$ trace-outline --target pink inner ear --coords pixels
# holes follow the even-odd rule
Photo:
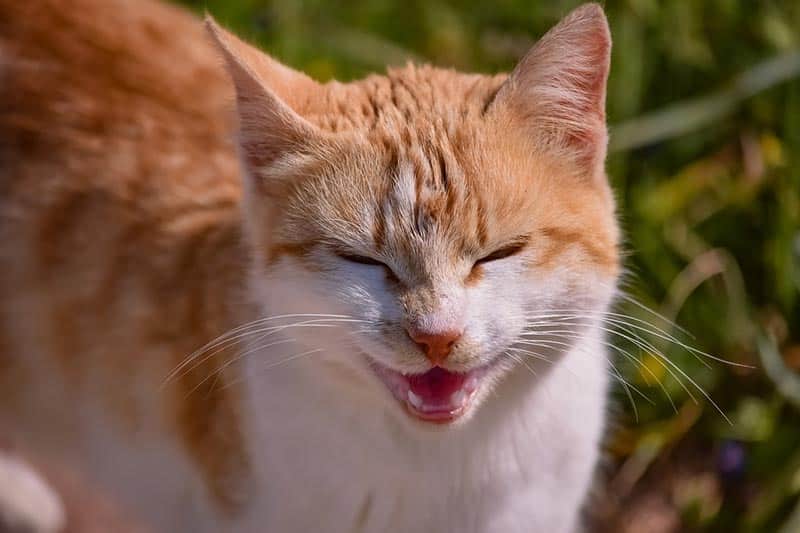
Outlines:
[[[575,10],[546,34],[520,62],[499,94],[495,105],[510,107],[538,143],[544,147],[573,154],[580,164],[590,166],[593,171],[604,160],[607,136],[605,126],[605,97],[610,58],[611,39],[606,19],[601,8],[593,3]]]
[[[323,136],[317,128],[300,116],[294,106],[312,92],[320,90],[319,85],[308,77],[285,66],[221,28],[212,19],[206,18],[206,26],[213,41],[219,49],[225,61],[235,88],[240,131],[240,142],[244,158],[253,177],[260,178],[262,171],[283,155],[314,142]]]

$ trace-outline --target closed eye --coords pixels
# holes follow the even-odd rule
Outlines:
[[[475,265],[478,265],[510,257],[518,253],[524,249],[526,242],[516,242],[498,249],[488,255],[476,260]]]
[[[381,266],[385,271],[387,281],[398,283],[399,279],[394,272],[389,266],[382,262],[367,256],[340,251],[336,251],[336,255],[342,259],[349,262],[359,264],[371,266]]]
[[[344,252],[337,252],[336,255],[342,259],[354,263],[366,265],[379,266],[389,268],[386,264],[373,258],[361,255]]]

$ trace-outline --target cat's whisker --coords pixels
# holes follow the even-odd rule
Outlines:
[[[616,368],[612,365],[611,371],[615,374],[617,380],[621,383],[627,397],[631,406],[632,410],[634,414],[634,418],[635,422],[639,423],[639,418],[638,409],[635,401],[631,392],[631,386],[622,376]],[[639,392],[637,388],[634,387],[635,390],[648,401],[652,404],[655,403],[648,397]]]
[[[338,314],[308,313],[299,314],[297,313],[292,313],[259,318],[236,327],[220,335],[194,351],[190,354],[174,369],[166,376],[165,381],[162,385],[168,383],[182,368],[190,363],[192,359],[199,356],[208,350],[212,349],[221,343],[229,341],[235,338],[237,334],[253,328],[258,327],[270,321],[291,318],[340,318],[357,320],[350,316]]]
[[[533,359],[542,361],[551,365],[552,365],[556,362],[542,354],[533,351],[528,349],[524,349],[512,346],[506,350],[508,351],[512,351],[516,353],[521,353],[528,357]],[[567,368],[567,372],[577,379],[577,375],[573,372],[571,368]]]
[[[523,365],[533,376],[538,377],[538,375],[535,370],[528,365],[526,361],[519,356],[513,355],[515,354],[510,353],[510,349],[508,349],[503,353],[507,356],[518,363]]]
[[[545,313],[527,314],[522,316],[529,319],[541,319],[548,318],[552,319],[567,318],[585,318],[610,317],[620,319],[625,319],[640,323],[653,328],[663,333],[667,333],[664,329],[639,317],[633,316],[628,314],[611,311],[574,309],[552,309]]]
[[[533,358],[552,364],[553,360],[539,353],[524,349],[512,346],[506,350],[512,350],[512,351],[525,353]]]
[[[670,335],[665,335],[661,333],[648,330],[643,327],[618,321],[608,320],[611,322],[647,332],[652,335],[668,342],[675,344],[691,353],[703,364],[710,369],[710,366],[701,358],[703,357],[728,365],[743,368],[753,369],[752,366],[727,360],[713,355],[693,347]]]
[[[671,361],[660,351],[648,343],[642,342],[639,337],[626,335],[624,332],[621,332],[601,326],[597,326],[601,329],[613,335],[616,335],[632,343],[641,349],[656,356],[662,363],[666,362],[681,374],[691,383],[719,410],[717,406],[704,390],[679,367]],[[697,399],[691,391],[670,368],[665,366],[667,371],[684,390],[694,403],[698,403]],[[573,333],[575,339],[580,338],[577,333]],[[546,332],[541,333],[546,335]]]
[[[654,372],[647,366],[642,364],[641,359],[634,356],[629,352],[621,347],[616,345],[610,341],[602,340],[601,344],[615,351],[633,363],[639,368],[646,372],[660,388],[675,412],[677,412],[677,407],[669,392],[664,385],[662,380],[656,376]],[[553,336],[559,338],[575,340],[580,340],[580,335],[570,331],[546,331],[545,336],[549,337]],[[524,334],[520,336],[526,340],[516,341],[521,344],[535,344],[534,340],[536,336],[526,335]],[[656,359],[663,368],[677,381],[680,379],[660,360]],[[566,348],[572,348],[577,345],[573,343],[561,343]],[[556,342],[549,340],[545,342]]]
[[[255,344],[270,336],[273,332],[271,327],[269,332],[264,333],[257,338],[250,343]],[[347,332],[347,336],[351,336],[365,332],[370,330],[360,329]],[[249,350],[244,354],[236,357],[234,361],[241,359],[245,355],[246,355],[252,352]],[[295,327],[310,325],[307,323],[301,323]],[[324,327],[334,327],[335,325],[326,324]],[[270,343],[269,345],[260,347],[262,348],[267,347],[272,345]],[[368,322],[363,320],[359,322]]]
[[[572,320],[587,318],[602,317],[604,322],[618,327],[630,335],[635,337],[647,345],[649,351],[656,351],[655,347],[637,333],[627,328],[630,328],[647,333],[679,346],[694,354],[696,358],[700,354],[713,360],[736,366],[746,366],[719,358],[701,351],[684,343],[680,340],[654,325],[644,322],[637,318],[633,317],[625,317],[629,320],[636,320],[648,325],[650,328],[635,324],[628,321],[611,317],[607,313],[597,314],[565,314],[561,316],[554,315],[554,323],[566,323]],[[702,364],[710,368],[707,362],[701,360]]]
[[[349,323],[354,322],[358,323],[363,321],[356,319],[348,319],[333,318],[329,319],[322,319],[312,320],[260,329],[254,330],[241,335],[237,340],[219,346],[213,351],[204,355],[201,351],[195,358],[199,357],[199,361],[188,360],[181,364],[180,368],[170,374],[162,386],[166,385],[170,381],[195,369],[219,353],[244,341],[247,337],[261,334],[260,340],[268,336],[290,328],[303,327],[340,327],[336,322],[344,322]],[[185,368],[192,363],[188,369]]]
[[[636,365],[637,369],[641,369],[652,379],[654,383],[657,383],[662,392],[666,397],[674,412],[677,413],[678,411],[677,407],[671,395],[661,379],[646,365],[640,360],[642,359],[634,356],[629,352],[621,347],[614,344],[608,341],[603,341],[602,344],[618,353]],[[666,370],[668,374],[672,375],[674,379],[678,380],[674,373],[661,361],[657,357],[656,359],[662,367]]]
[[[635,317],[609,311],[605,312],[589,312],[569,310],[565,311],[530,314],[525,315],[528,321],[526,329],[522,335],[526,337],[537,336],[559,335],[563,337],[577,339],[581,338],[578,332],[569,330],[535,329],[539,327],[551,327],[559,325],[583,325],[577,321],[600,319],[604,322],[611,322],[611,325],[622,326],[623,332],[599,326],[605,331],[625,339],[642,349],[656,355],[657,359],[664,368],[679,384],[693,401],[697,401],[693,394],[683,383],[679,376],[671,367],[681,374],[700,391],[707,400],[727,419],[724,414],[704,390],[654,346],[639,335],[624,327],[626,325],[669,341],[687,349],[687,345],[659,327]],[[645,367],[645,371],[652,376],[667,397],[673,409],[677,409],[676,405],[660,379],[656,378],[651,369]],[[628,352],[606,340],[604,344],[617,351],[624,356],[633,358]],[[713,359],[724,363],[737,364],[712,356]],[[641,324],[649,326],[644,328]]]
[[[352,333],[356,334],[373,333],[379,333],[380,331],[379,329],[375,328],[361,328],[363,329],[354,330]]]
[[[225,369],[247,357],[247,356],[273,346],[290,342],[297,342],[297,339],[291,338],[293,339],[284,339],[253,347],[239,354],[235,357],[225,363],[220,368],[216,369],[196,386],[195,389],[199,388],[204,383],[213,376],[217,378]],[[358,329],[347,333],[347,336],[352,336],[361,333]],[[269,334],[269,333],[263,335],[254,341],[254,344],[266,338]],[[297,327],[310,325],[301,323],[296,325]],[[324,327],[336,327],[338,326],[324,325]]]
[[[636,338],[646,345],[648,351],[658,351],[653,344],[640,336],[637,332],[643,332],[680,347],[690,353],[707,368],[711,367],[703,358],[710,359],[727,365],[745,368],[752,368],[752,366],[727,360],[700,350],[684,342],[668,332],[639,318],[619,313],[607,312],[585,313],[553,313],[549,315],[554,323],[565,323],[580,319],[601,317],[606,324],[618,327],[631,336]],[[536,315],[537,319],[543,315]],[[634,321],[639,323],[631,323]]]
[[[653,406],[655,404],[653,400],[634,385],[624,379],[622,375],[612,362],[610,371],[615,379],[621,383],[630,399],[637,421],[638,421],[638,411],[632,398],[631,389]],[[554,345],[562,347],[572,347],[572,344],[556,341],[543,341],[548,344],[543,344],[526,341],[518,341],[517,344],[522,344],[528,346],[538,347],[548,349],[554,349]],[[512,348],[512,349],[530,354],[535,354],[537,359],[541,359],[551,364],[555,362],[538,353],[527,350],[523,350],[518,348]],[[579,355],[588,356],[593,355],[583,350],[578,350]]]
[[[230,330],[224,333],[197,350],[196,352],[211,348],[216,343],[236,333],[246,329],[259,326],[271,321],[290,318],[294,319],[299,318],[338,318],[355,319],[349,315],[335,314],[313,313],[293,313],[291,314],[286,314],[264,317],[245,323]]]
[[[658,350],[652,350],[652,345],[648,345],[642,342],[638,339],[615,330],[607,328],[601,328],[612,334],[617,335],[633,343],[643,349],[655,355],[685,378],[715,409],[724,419],[728,424],[732,424],[731,420],[705,390],[692,378],[676,364]],[[676,380],[687,393],[694,403],[699,404],[697,399],[685,385],[680,380]]]
[[[596,316],[613,317],[627,319],[635,321],[657,329],[660,332],[667,333],[664,329],[639,317],[636,317],[628,314],[613,311],[593,310],[559,309],[551,309],[547,314],[529,315],[525,315],[531,318],[553,317],[564,316]],[[680,331],[688,336],[691,336],[685,329],[671,322],[667,321],[669,326]]]
[[[195,386],[189,393],[190,394],[203,385],[209,379],[213,376],[217,377],[227,368],[251,354],[276,345],[288,342],[297,342],[297,339],[285,339],[283,340],[269,343],[254,347],[240,354],[236,357],[227,362],[219,368],[214,371],[213,374],[208,376]],[[352,336],[366,332],[378,332],[379,330],[360,329],[348,332],[346,336]],[[295,355],[278,362],[278,364],[294,359]],[[266,337],[269,333],[258,338],[255,342],[259,341]],[[305,326],[310,324],[304,323],[296,326]],[[355,346],[355,342],[351,342],[352,345]],[[289,325],[285,327],[290,327],[293,325]],[[273,365],[267,365],[268,368]],[[360,322],[368,322],[364,320]],[[282,328],[283,326],[278,326]]]
[[[296,339],[282,339],[280,340],[265,344],[251,350],[246,351],[227,361],[222,365],[211,372],[187,393],[187,397],[193,393],[211,378],[215,377],[215,383],[218,378],[226,369],[235,364],[251,353],[254,350],[261,350],[275,346],[292,342],[296,342]]]
[[[702,360],[701,356],[727,365],[751,369],[753,366],[727,360],[700,350],[688,344],[662,328],[640,318],[620,313],[606,311],[602,312],[579,312],[552,313],[548,315],[535,315],[534,319],[550,318],[555,322],[562,322],[587,318],[602,318],[604,322],[627,328],[631,328],[646,333],[670,343],[677,345],[693,355],[706,367],[710,368],[707,362]],[[635,334],[629,330],[629,334]],[[677,326],[676,328],[683,330]]]
[[[618,297],[662,321],[666,324],[691,338],[696,338],[689,331],[678,325],[678,324],[652,309],[646,305],[640,302],[630,295],[623,292],[618,292]]]
[[[170,378],[170,380],[184,376],[196,369],[219,354],[237,345],[249,340],[249,337],[258,335],[254,342],[258,342],[271,335],[290,327],[298,327],[299,325],[279,326],[254,330],[240,335],[236,338],[224,344],[219,345],[213,350],[206,354],[202,354],[193,361],[191,360],[187,361],[182,370]],[[318,326],[324,327],[322,324]]]
[[[273,368],[301,358],[310,356],[325,351],[321,348],[316,348],[284,358],[278,361],[272,362],[259,368],[257,375],[261,375],[266,371]],[[238,385],[253,378],[252,373],[240,379],[231,381],[219,389],[224,390],[230,387]]]

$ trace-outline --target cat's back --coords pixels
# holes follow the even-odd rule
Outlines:
[[[134,196],[136,186],[158,188],[159,201],[170,202],[189,186],[202,193],[203,185],[229,185],[228,196],[237,197],[236,166],[230,120],[231,88],[198,20],[178,8],[146,0],[31,0],[24,2],[0,0],[0,184],[4,193],[0,201],[14,201],[9,195],[41,198],[69,186],[75,189],[100,189],[117,196]]]
[[[97,405],[103,414],[136,432],[148,427],[175,425],[189,439],[196,414],[231,402],[214,394],[200,394],[208,406],[178,401],[199,384],[200,374],[185,376],[173,405],[155,398],[163,379],[176,362],[230,326],[229,293],[242,277],[238,225],[240,189],[231,120],[231,91],[218,58],[207,42],[200,21],[177,8],[145,0],[0,0],[0,389],[4,390],[0,415],[25,422],[41,435],[87,437],[75,424],[77,406]]]

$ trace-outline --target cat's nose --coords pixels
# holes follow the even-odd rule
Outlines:
[[[447,358],[451,351],[453,346],[463,334],[463,330],[426,331],[412,328],[408,328],[407,332],[409,336],[423,351],[431,363],[438,366]]]

